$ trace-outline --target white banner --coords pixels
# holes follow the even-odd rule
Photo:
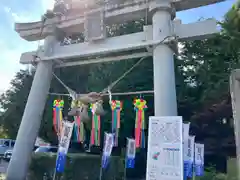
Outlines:
[[[187,161],[193,163],[194,161],[194,148],[195,140],[195,136],[189,136],[188,140],[185,147],[185,144],[184,147],[184,161]]]
[[[204,163],[204,144],[195,143],[195,164],[198,165],[203,165]]]
[[[183,123],[183,142],[186,142],[188,140],[189,136],[190,122],[186,123]]]
[[[195,143],[195,166],[194,164],[195,169],[194,172],[195,170],[195,175],[198,176],[203,176],[204,174],[204,144],[201,144]]]
[[[130,158],[135,158],[136,150],[136,146],[135,139],[132,139],[128,138],[127,141],[127,157]]]
[[[105,133],[105,139],[103,153],[104,156],[110,156],[111,154],[114,143],[114,135],[110,133]]]
[[[190,122],[186,123],[183,123],[182,129],[182,133],[183,145],[183,152],[182,150],[183,154],[183,158],[185,162],[186,159],[186,157],[187,145],[189,143],[187,143],[189,136]]]
[[[183,147],[182,134],[183,128],[182,117],[178,116],[168,116],[164,117],[150,117],[149,122],[148,150],[147,159],[147,171],[146,180],[165,180],[163,179],[172,180],[183,180]]]
[[[72,134],[73,128],[74,123],[68,122],[69,121],[64,121],[63,124],[63,128],[61,134],[61,138],[59,146],[59,152],[66,154],[67,154],[71,138]]]

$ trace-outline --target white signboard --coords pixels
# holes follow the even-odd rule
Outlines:
[[[146,180],[183,180],[183,152],[182,129],[182,117],[178,116],[168,116],[164,117],[150,117],[149,122],[148,150],[147,159],[147,171]]]
[[[66,154],[67,154],[67,153],[69,146],[72,134],[73,128],[73,123],[66,121],[64,122],[63,123],[63,128],[61,134],[61,138],[59,146],[59,152]]]
[[[189,136],[188,140],[186,144],[184,144],[184,161],[187,161],[193,163],[194,159],[194,148],[195,140],[195,136]]]

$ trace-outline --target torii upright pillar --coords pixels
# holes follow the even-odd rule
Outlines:
[[[166,44],[162,43],[154,47],[153,54],[154,79],[154,106],[155,116],[177,116],[177,102],[176,97],[175,78],[174,63],[173,56],[173,52],[171,48]],[[163,1],[162,0],[158,2],[156,1],[151,4],[149,9],[153,15],[152,19],[153,29],[153,40],[162,40],[173,35],[172,22],[172,17],[175,13],[172,8],[169,0]]]
[[[236,151],[237,161],[236,165],[237,175],[238,179],[240,179],[240,69],[236,69],[231,72],[230,79],[230,90],[232,105],[233,116],[234,122],[234,131],[235,137]]]
[[[16,142],[7,172],[6,180],[25,180],[27,174],[31,156],[35,143],[38,134],[45,105],[50,86],[51,81],[52,77],[52,71],[53,61],[46,61],[44,62],[40,62],[38,63],[36,71],[26,105],[19,130],[17,136]],[[49,36],[45,39],[44,46],[44,51],[47,56],[52,54],[55,40],[55,36]]]

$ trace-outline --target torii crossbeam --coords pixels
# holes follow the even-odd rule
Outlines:
[[[212,19],[189,24],[183,24],[178,20],[174,20],[176,12],[220,2],[224,0],[133,0],[129,1],[121,0],[108,1],[111,3],[100,5],[96,4],[94,0],[73,0],[63,12],[58,12],[59,6],[55,6],[53,16],[42,21],[30,23],[15,23],[15,29],[21,37],[28,41],[33,41],[45,39],[43,50],[38,52],[39,59],[35,58],[37,52],[27,52],[22,54],[20,61],[23,64],[37,63],[37,67],[32,86],[18,133],[13,155],[8,168],[7,176],[7,180],[24,180],[26,176],[34,144],[38,133],[45,104],[51,81],[53,68],[60,67],[119,60],[138,58],[146,56],[153,56],[154,72],[154,98],[155,116],[173,116],[177,115],[177,106],[175,84],[175,79],[173,55],[177,49],[177,42],[182,41],[207,38],[217,32],[217,28],[216,21]],[[149,21],[153,25],[145,26],[143,32],[136,33],[113,37],[110,38],[106,37],[106,26],[140,19],[146,17],[146,13]],[[61,36],[68,36],[72,34],[83,32],[85,36],[85,41],[78,44],[73,44],[62,46],[59,41]],[[124,56],[120,55],[124,51]],[[101,58],[95,58],[101,56]]]

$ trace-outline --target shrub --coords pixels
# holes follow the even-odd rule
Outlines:
[[[61,180],[80,180],[78,179],[85,180],[94,180],[98,179],[100,171],[100,166],[101,158],[99,155],[77,154],[69,154],[67,157],[67,161],[65,166],[65,170],[63,174],[58,174],[57,177],[60,178],[61,176]],[[28,178],[30,180],[34,179],[35,180],[45,180],[52,179],[54,174],[56,159],[56,154],[39,154],[33,156],[29,171]],[[106,169],[103,173],[104,180],[111,180],[116,179],[121,175],[123,171],[120,165],[121,161],[119,157],[112,157],[110,162],[111,164],[108,169]]]
[[[78,179],[85,180],[83,179],[94,180],[99,179],[100,168],[101,160],[101,156],[99,155],[87,154],[83,153],[81,154],[71,153],[67,155],[67,160],[64,173],[60,175],[62,178],[61,180],[80,180]],[[50,153],[43,153],[41,154],[35,154],[33,155],[29,171],[28,178],[30,180],[43,180],[43,176],[46,178],[44,180],[52,179],[54,174],[56,159],[56,154]],[[118,156],[112,156],[110,160],[110,167],[103,171],[103,180],[113,180],[123,179],[124,175],[125,158],[125,153],[123,153]],[[143,151],[136,151],[135,168],[133,169],[128,169],[126,174],[128,177],[128,179],[135,179],[139,180],[140,179],[145,178],[146,168],[146,153],[143,149]],[[124,150],[120,152],[126,152]]]

